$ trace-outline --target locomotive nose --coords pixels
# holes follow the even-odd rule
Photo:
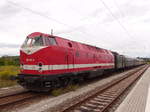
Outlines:
[[[31,54],[43,48],[44,46],[43,37],[39,35],[40,36],[31,36],[27,37],[25,41],[21,47],[21,50],[27,54]]]

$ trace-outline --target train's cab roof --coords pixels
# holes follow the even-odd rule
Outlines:
[[[55,37],[55,36],[47,34],[46,34],[39,32],[34,32],[32,33],[27,36],[28,38],[32,38],[41,36],[48,37]]]
[[[31,38],[33,38],[39,36],[41,36],[43,34],[39,32],[35,32],[30,34],[26,37]]]

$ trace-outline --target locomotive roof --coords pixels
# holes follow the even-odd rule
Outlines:
[[[39,32],[35,32],[30,34],[26,37],[33,38],[39,36],[41,36],[43,34]]]
[[[52,35],[39,32],[34,32],[30,34],[26,37],[33,38],[39,36],[52,37],[61,38],[59,39],[67,40],[71,42],[73,42],[81,44],[85,46],[89,49],[101,50],[105,51],[109,51],[112,52],[109,50],[105,49],[94,46],[90,45],[80,42],[73,41],[68,39],[57,36]]]
[[[46,37],[51,36],[52,37],[56,37],[54,36],[49,34],[45,34],[40,32],[34,32],[30,34],[26,37],[33,38],[38,36],[42,36],[41,35]]]

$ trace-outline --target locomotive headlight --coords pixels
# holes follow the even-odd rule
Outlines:
[[[39,72],[42,72],[42,66],[43,64],[42,63],[38,63],[38,68]]]

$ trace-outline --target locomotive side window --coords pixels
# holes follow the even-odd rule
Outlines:
[[[45,42],[46,46],[52,45],[56,45],[57,44],[55,38],[47,37],[43,38],[45,39]]]
[[[56,45],[56,42],[54,38],[49,38],[49,41],[50,45]]]

